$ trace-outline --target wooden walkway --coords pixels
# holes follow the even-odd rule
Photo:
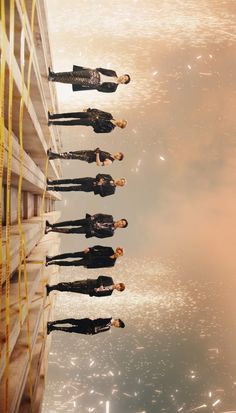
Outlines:
[[[0,103],[0,111],[4,124],[0,121],[2,172],[2,197],[0,201],[2,206],[2,237],[0,245],[2,258],[2,288],[0,312],[0,413],[40,413],[43,394],[49,341],[46,332],[46,324],[53,307],[54,294],[46,298],[45,284],[53,277],[57,277],[57,269],[45,268],[45,255],[57,254],[60,250],[60,237],[53,233],[44,236],[46,218],[52,223],[59,219],[60,213],[55,210],[55,202],[61,199],[61,194],[46,191],[46,175],[55,179],[61,176],[61,160],[47,161],[47,151],[50,147],[56,151],[61,151],[61,140],[57,128],[48,129],[48,110],[57,112],[57,99],[54,85],[47,82],[48,67],[52,66],[50,48],[47,29],[47,21],[44,0],[1,0],[0,39],[1,63],[1,81],[2,87]],[[25,237],[24,252],[27,260],[20,261],[21,244]],[[12,95],[9,95],[11,79],[13,79]],[[7,205],[7,193],[10,194],[10,203]],[[20,176],[22,180],[22,186],[18,186]],[[21,145],[21,130],[23,139],[23,149]],[[19,114],[24,114],[21,123]],[[9,158],[11,167],[9,172]]]

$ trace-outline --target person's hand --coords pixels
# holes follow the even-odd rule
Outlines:
[[[99,147],[95,149],[95,152],[98,153],[100,152],[100,148]]]
[[[88,253],[90,249],[88,248],[84,250],[84,253]]]
[[[97,291],[103,291],[104,288],[103,285],[100,285],[97,289]]]

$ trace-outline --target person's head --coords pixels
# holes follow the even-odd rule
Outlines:
[[[115,284],[115,289],[120,292],[123,292],[125,289],[125,284],[123,283],[119,283]]]
[[[128,121],[127,123],[127,120],[117,120],[116,122],[116,126],[117,126],[122,129],[124,129],[127,125]]]
[[[125,327],[125,323],[120,319],[114,319],[112,323],[112,326],[118,328],[123,328]]]
[[[116,227],[119,228],[126,228],[128,226],[128,222],[127,220],[123,218],[116,222]]]
[[[128,74],[124,74],[118,77],[118,83],[123,84],[127,84],[129,83],[131,79],[129,75]]]
[[[117,246],[116,251],[117,256],[123,256],[124,254],[124,249],[122,247],[118,247]]]
[[[116,179],[115,182],[116,186],[121,186],[121,187],[126,185],[127,183],[127,182],[126,178],[118,178],[120,179]]]
[[[124,158],[124,154],[122,152],[118,152],[113,155],[114,159],[119,160],[117,161],[122,161]]]

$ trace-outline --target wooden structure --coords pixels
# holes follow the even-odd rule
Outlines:
[[[52,299],[46,298],[45,283],[49,280],[49,271],[44,264],[46,254],[54,254],[58,252],[60,243],[58,235],[52,233],[44,236],[45,218],[53,222],[59,218],[60,214],[55,208],[55,201],[61,199],[59,194],[46,191],[46,177],[48,173],[51,178],[59,178],[61,174],[60,160],[47,162],[47,150],[51,147],[57,151],[61,149],[60,136],[56,135],[57,129],[49,130],[47,123],[48,110],[57,110],[57,101],[54,88],[47,80],[48,68],[52,64],[48,37],[46,12],[43,0],[0,0],[1,21],[0,26],[1,64],[0,89],[0,163],[1,211],[2,217],[0,227],[0,407],[0,413],[39,412],[41,408],[47,355],[46,333],[46,323],[53,305]],[[50,270],[50,276],[56,276],[56,269],[53,274]]]

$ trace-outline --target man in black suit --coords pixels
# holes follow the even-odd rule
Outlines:
[[[80,319],[74,319],[72,318],[52,321],[47,323],[47,334],[51,334],[49,333],[56,330],[72,333],[76,333],[90,335],[94,335],[102,332],[109,331],[111,327],[124,328],[125,326],[124,322],[120,319],[115,319],[111,318],[100,318],[93,320],[88,318]],[[70,324],[71,326],[66,327],[62,326],[61,325],[65,324]]]
[[[88,163],[96,163],[97,166],[110,166],[116,160],[121,161],[124,159],[124,155],[122,152],[118,152],[112,155],[111,153],[104,151],[99,148],[97,148],[93,150],[82,150],[59,153],[53,152],[50,148],[47,152],[49,160],[58,159],[74,159],[84,161]]]
[[[119,84],[128,84],[130,81],[130,77],[127,73],[118,77],[115,71],[101,68],[92,69],[74,65],[72,72],[62,72],[56,73],[52,72],[49,67],[49,72],[48,79],[49,81],[65,83],[72,84],[73,91],[93,90],[94,89],[100,92],[110,93],[115,92]]]
[[[99,194],[102,197],[108,196],[114,194],[117,186],[122,188],[127,182],[125,178],[115,179],[112,178],[111,175],[105,174],[98,174],[95,178],[90,177],[82,178],[67,179],[53,180],[47,180],[48,185],[47,190],[50,191],[57,191],[64,192],[75,191],[94,192],[95,195]],[[61,186],[64,184],[75,184],[71,186]]]
[[[85,251],[81,251],[70,253],[65,253],[50,257],[46,255],[46,261],[45,265],[74,266],[83,266],[88,269],[97,268],[112,267],[115,265],[117,258],[123,256],[124,252],[123,248],[117,247],[115,251],[110,247],[96,245],[83,250]],[[69,261],[65,260],[69,258],[78,258],[80,259]]]
[[[63,292],[71,292],[85,294],[89,295],[91,297],[95,296],[96,297],[101,297],[113,295],[112,294],[114,290],[121,292],[125,290],[125,284],[121,283],[114,284],[112,277],[100,275],[97,279],[78,280],[71,282],[62,282],[55,285],[46,285],[47,295],[49,295],[51,291],[55,290]]]
[[[116,229],[119,228],[127,228],[128,224],[127,220],[123,218],[117,221],[114,221],[113,216],[106,214],[99,213],[94,215],[86,214],[85,219],[67,221],[51,224],[46,220],[46,226],[45,233],[51,232],[51,231],[55,232],[66,233],[85,234],[86,238],[89,238],[94,236],[100,238],[104,238],[113,236]],[[71,227],[71,226],[75,228],[63,228],[66,227]]]
[[[93,127],[94,133],[108,133],[112,131],[116,126],[123,129],[127,126],[127,120],[118,120],[114,119],[110,113],[106,112],[96,109],[90,109],[90,108],[85,111],[81,112],[77,112],[54,114],[50,114],[48,111],[49,122],[48,120],[48,125],[57,125],[72,126],[76,125],[89,126]],[[63,118],[70,118],[70,120],[65,120],[59,121],[54,119],[60,119]]]

